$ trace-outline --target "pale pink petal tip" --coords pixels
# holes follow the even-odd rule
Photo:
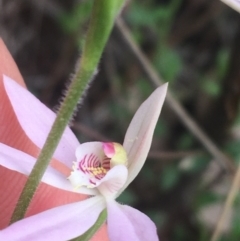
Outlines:
[[[166,96],[168,84],[164,84],[156,89],[141,105],[136,112],[130,124],[126,133],[123,146],[127,153],[128,158],[129,176],[127,183],[125,187],[135,178],[143,166],[148,154],[151,145],[154,132],[161,110]]]

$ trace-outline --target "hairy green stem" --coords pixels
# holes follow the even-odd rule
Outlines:
[[[106,43],[108,39],[116,17],[120,9],[123,4],[124,0],[95,0],[94,3],[89,27],[79,67],[68,90],[65,98],[61,106],[56,119],[33,169],[21,194],[11,219],[11,223],[15,222],[23,218],[38,186],[47,167],[48,166],[56,148],[67,125],[81,97],[84,93],[87,87],[89,82],[93,77],[96,71],[98,63]]]

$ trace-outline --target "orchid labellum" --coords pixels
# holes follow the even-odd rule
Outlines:
[[[167,85],[163,85],[154,91],[148,99],[140,106],[132,120],[125,136],[123,145],[116,143],[89,142],[76,146],[77,142],[68,129],[64,134],[63,139],[55,153],[54,157],[63,164],[59,170],[49,166],[42,179],[43,183],[76,195],[87,194],[92,196],[87,199],[59,206],[31,216],[19,221],[0,231],[0,240],[11,241],[40,240],[65,241],[76,237],[87,231],[96,221],[101,211],[106,207],[108,212],[107,224],[108,234],[110,241],[123,241],[127,240],[136,241],[158,240],[155,225],[147,216],[135,209],[128,206],[118,204],[115,200],[133,180],[142,168],[150,148],[155,127],[166,95]],[[47,124],[52,122],[53,113],[42,104],[30,93],[8,77],[4,75],[3,82],[8,98],[21,126],[27,135],[37,146],[41,146],[50,128]],[[8,169],[28,176],[35,162],[35,158],[21,151],[0,143],[0,165]],[[68,168],[73,168],[68,172]]]

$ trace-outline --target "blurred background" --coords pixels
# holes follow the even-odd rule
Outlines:
[[[169,82],[169,88],[177,102],[186,109],[188,113],[226,157],[232,168],[226,171],[220,168],[218,157],[208,152],[205,148],[207,144],[192,134],[170,105],[166,102],[156,128],[152,146],[146,163],[139,175],[119,199],[121,203],[130,205],[149,215],[156,223],[161,241],[202,241],[209,240],[218,220],[240,158],[240,114],[239,110],[240,88],[240,15],[218,0],[131,0],[122,11],[122,17],[127,25],[136,44],[147,57],[164,82]],[[74,72],[76,61],[80,55],[91,11],[92,0],[17,0],[0,0],[0,34],[16,61],[30,91],[53,110],[57,109]],[[154,88],[139,62],[124,38],[123,33],[119,27],[115,27],[102,57],[97,76],[92,83],[71,124],[73,130],[81,142],[96,140],[122,142],[127,128],[136,110]],[[240,197],[237,197],[231,211],[225,218],[222,241],[240,241]]]

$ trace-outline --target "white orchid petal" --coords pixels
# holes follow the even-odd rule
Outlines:
[[[155,90],[150,96],[139,108],[133,118],[130,124],[126,133],[123,146],[127,153],[128,157],[129,174],[127,182],[125,187],[135,178],[141,169],[147,157],[150,148],[155,127],[159,117],[165,98],[167,90],[167,84],[165,84]]]
[[[72,239],[81,235],[89,229],[96,221],[100,213],[106,206],[104,199],[101,197],[94,197],[83,201],[69,204],[54,208],[32,216],[19,221],[0,231],[0,240],[9,241],[28,241],[26,240],[43,241],[47,240],[56,241],[64,241]]]
[[[99,158],[100,160],[104,158],[103,146],[102,142],[85,142],[87,143],[82,143],[82,144],[78,146],[75,152],[75,153],[77,160],[80,160],[84,158],[85,156],[86,155],[93,154]]]
[[[230,7],[239,12],[240,12],[240,0],[220,0],[229,6]]]
[[[128,173],[126,166],[122,165],[117,165],[108,171],[106,175],[101,179],[97,187],[97,188],[99,191],[106,199],[110,199],[115,198],[118,192],[123,186],[125,183],[127,179]]]
[[[46,140],[48,134],[56,117],[55,113],[54,113],[44,105],[34,96],[27,90],[22,87],[14,81],[8,77],[4,75],[3,79],[5,89],[13,109],[20,124],[23,130],[36,146],[42,148]],[[63,163],[71,169],[72,162],[75,158],[74,154],[77,147],[80,144],[68,126],[67,127],[54,154],[55,158]]]

